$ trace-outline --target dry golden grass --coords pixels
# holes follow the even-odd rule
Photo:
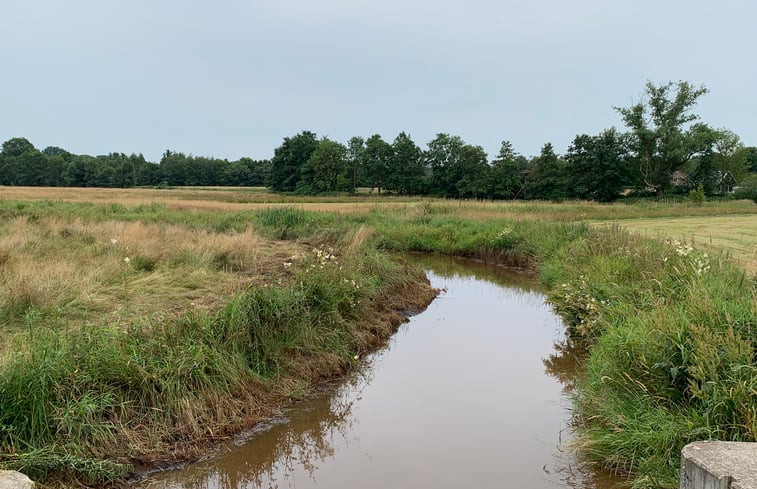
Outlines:
[[[200,188],[152,189],[132,188],[126,189],[92,188],[38,187],[0,187],[0,200],[14,200],[27,201],[46,200],[103,204],[118,204],[130,206],[158,203],[165,204],[168,208],[180,210],[240,211],[274,206],[290,206],[294,204],[301,204],[309,210],[345,212],[366,212],[373,209],[375,205],[403,205],[409,202],[419,202],[419,198],[413,198],[367,195],[360,197],[339,196],[335,197],[309,197],[285,196],[269,193],[260,188],[240,188],[236,187]]]
[[[272,242],[261,237],[250,228],[242,232],[215,233],[203,230],[192,230],[173,225],[161,225],[117,221],[85,222],[80,219],[44,218],[32,223],[26,216],[0,223],[0,327],[0,350],[13,333],[24,330],[30,321],[48,326],[79,326],[106,322],[118,324],[153,315],[170,316],[189,309],[212,310],[224,304],[232,295],[251,283],[268,281],[278,275],[285,260],[302,250],[293,242]],[[38,316],[29,317],[30,305]]]
[[[297,205],[304,210],[330,212],[345,214],[379,212],[410,214],[446,214],[474,219],[497,218],[522,219],[539,219],[557,221],[607,220],[677,216],[713,216],[729,214],[757,214],[757,206],[748,201],[709,202],[702,206],[668,202],[651,202],[628,204],[622,202],[609,204],[580,201],[558,203],[535,201],[472,201],[363,194],[355,196],[284,196],[270,193],[261,188],[220,187],[157,189],[130,188],[126,189],[34,187],[0,187],[0,200],[47,200],[132,206],[159,203],[174,210],[228,212]]]

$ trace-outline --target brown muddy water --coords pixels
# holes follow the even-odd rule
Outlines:
[[[133,486],[139,488],[215,489],[226,488],[371,488],[442,488],[489,487],[610,489],[622,480],[584,466],[569,452],[571,410],[568,390],[576,364],[574,353],[565,345],[563,324],[546,303],[534,280],[503,269],[467,261],[420,256],[418,263],[426,268],[433,286],[446,290],[425,311],[400,328],[386,348],[366,358],[364,367],[348,378],[320,388],[311,398],[294,405],[275,419],[241,435],[200,462],[178,469],[154,474]]]

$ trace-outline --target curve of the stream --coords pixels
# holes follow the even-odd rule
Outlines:
[[[427,271],[433,286],[444,290],[426,311],[414,317],[397,332],[388,346],[366,359],[365,367],[348,378],[323,388],[307,400],[294,405],[280,417],[255,428],[202,461],[180,469],[152,475],[134,487],[198,489],[243,488],[365,488],[483,488],[506,487],[531,488],[612,488],[619,480],[584,466],[566,449],[572,436],[569,392],[577,358],[565,343],[562,322],[551,310],[534,279],[492,266],[446,258],[414,257]]]

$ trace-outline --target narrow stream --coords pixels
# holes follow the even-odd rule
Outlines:
[[[255,428],[204,461],[176,470],[155,474],[134,487],[203,489],[240,488],[453,488],[478,487],[558,488],[562,487],[610,489],[619,482],[612,476],[583,467],[565,448],[571,437],[569,388],[576,358],[564,344],[564,330],[558,317],[549,309],[534,280],[496,267],[444,258],[422,257],[417,260],[427,269],[432,285],[446,290],[422,313],[400,328],[388,347],[367,358],[365,367],[349,378],[321,389],[315,396],[292,407],[280,417]]]

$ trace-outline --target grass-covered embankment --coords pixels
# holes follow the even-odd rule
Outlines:
[[[757,281],[738,267],[689,244],[676,241],[661,242],[636,237],[616,228],[596,229],[545,262],[540,272],[553,291],[549,297],[577,337],[591,345],[576,392],[577,408],[583,430],[579,446],[585,456],[611,468],[634,474],[633,487],[677,487],[680,449],[694,440],[757,441]]]
[[[78,480],[89,484],[121,477],[131,470],[130,464],[168,458],[183,458],[204,443],[256,422],[279,404],[306,391],[310,384],[343,373],[365,352],[384,342],[403,319],[402,312],[424,307],[435,294],[422,274],[390,259],[371,245],[366,228],[314,226],[322,217],[286,209],[258,212],[249,223],[274,247],[287,245],[274,237],[296,237],[303,252],[278,264],[279,275],[266,275],[270,282],[253,282],[222,306],[205,310],[191,309],[186,313],[131,316],[120,321],[76,321],[49,323],[57,307],[67,308],[58,296],[32,298],[20,312],[18,302],[6,300],[2,329],[27,329],[17,334],[0,361],[0,466],[20,470],[40,481]],[[96,235],[97,225],[111,226],[112,217],[83,222],[84,216],[59,214],[60,225],[49,224],[51,208],[41,217],[33,208],[24,216],[25,206],[19,206],[5,231],[42,222],[47,240],[37,241],[26,235],[26,244],[7,246],[3,280],[13,280],[18,272],[14,262],[48,242],[51,250],[66,246],[72,254],[100,260],[105,268],[116,258],[119,263],[113,274],[104,273],[103,285],[123,283],[125,289],[183,271],[184,262],[143,245],[128,263],[110,248],[110,236],[80,239],[82,234]],[[204,246],[186,246],[182,256],[207,257],[209,271],[215,259]],[[153,261],[150,267],[133,268],[136,255]],[[212,241],[231,239],[206,230]],[[180,233],[169,224],[162,223],[158,230]]]
[[[243,291],[226,305],[177,315],[139,315],[116,322],[77,323],[71,328],[49,323],[58,308],[77,319],[64,294],[51,293],[10,312],[19,352],[7,356],[0,368],[0,463],[41,475],[66,472],[95,479],[118,475],[130,457],[144,460],[247,424],[288,395],[301,391],[313,377],[342,371],[368,345],[389,334],[385,321],[369,321],[416,303],[427,289],[420,276],[409,274],[379,250],[429,252],[485,259],[538,270],[559,313],[566,319],[575,339],[587,343],[590,353],[576,391],[583,454],[605,466],[632,473],[637,487],[674,487],[680,447],[694,439],[754,440],[757,398],[755,279],[713,253],[691,248],[688,244],[637,238],[617,228],[589,227],[581,221],[604,214],[614,218],[652,215],[718,214],[726,204],[698,207],[654,205],[649,213],[644,207],[538,203],[523,205],[426,201],[391,207],[377,205],[352,214],[314,213],[288,208],[218,214],[208,210],[188,212],[163,204],[133,206],[40,202],[0,202],[0,217],[20,228],[48,230],[46,239],[6,247],[6,264],[14,264],[21,249],[31,257],[44,257],[46,245],[80,261],[113,259],[114,274],[80,301],[99,294],[116,304],[121,294],[199,269],[220,281],[231,268],[250,276],[238,286]],[[76,220],[86,227],[138,222],[132,229],[189,229],[181,260],[170,250],[143,246],[138,253],[148,266],[123,269],[122,251],[105,236],[81,230]],[[236,235],[252,232],[261,247],[245,254]],[[229,246],[223,254],[191,239],[203,235]],[[298,255],[279,263],[266,245]],[[407,304],[383,303],[398,296],[412,299]],[[155,301],[178,297],[170,290]],[[739,203],[728,212],[743,212]],[[104,304],[88,302],[93,311]]]
[[[472,221],[448,215],[411,218],[387,224],[379,234],[382,247],[396,250],[427,251],[463,256],[498,258],[506,264],[518,263],[514,256],[534,265],[550,290],[550,300],[568,325],[572,338],[588,346],[588,355],[575,392],[580,435],[577,445],[584,456],[607,468],[632,475],[633,487],[677,488],[680,448],[692,441],[706,439],[757,441],[757,285],[755,278],[717,254],[709,253],[684,242],[654,240],[635,236],[617,227],[596,227],[528,221]]]

